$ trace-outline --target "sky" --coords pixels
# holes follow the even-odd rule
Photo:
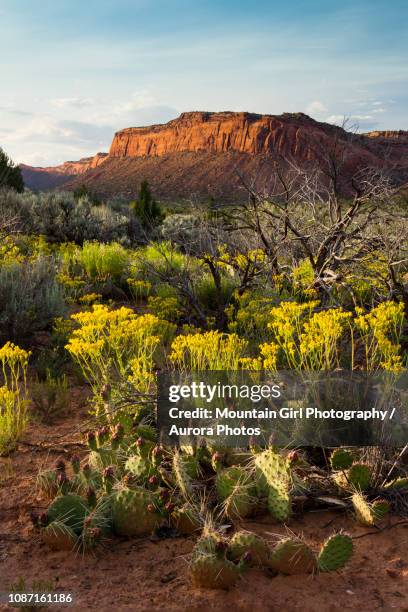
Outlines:
[[[228,110],[275,114],[286,112],[305,112],[317,120],[341,124],[344,118],[361,131],[377,129],[408,129],[408,0],[164,0],[0,0],[0,146],[17,162],[40,166],[52,165],[107,151],[115,131],[126,127],[163,123],[186,111],[200,110],[217,111]]]

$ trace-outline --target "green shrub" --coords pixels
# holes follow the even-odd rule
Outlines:
[[[146,299],[150,294],[152,286],[149,281],[138,280],[133,278],[128,278],[127,281],[128,289],[130,293],[133,300],[138,303]]]
[[[179,319],[182,313],[181,305],[176,297],[168,297],[150,296],[148,299],[148,307],[150,311],[160,319],[175,322]]]
[[[34,332],[47,329],[51,324],[54,318],[63,314],[65,309],[62,291],[56,280],[55,271],[55,263],[53,259],[41,257],[33,261],[16,261],[0,266],[0,338],[14,340],[29,336]]]
[[[213,278],[210,273],[206,273],[196,283],[195,287],[197,298],[206,310],[213,311],[217,304],[217,290],[215,286]],[[225,276],[221,276],[221,285],[220,300],[226,307],[230,302],[236,287],[235,281],[231,277]]]
[[[90,198],[86,196],[76,199],[72,193],[60,192],[33,193],[29,192],[18,194],[12,191],[1,189],[0,194],[0,214],[3,219],[4,211],[25,233],[44,236],[50,243],[61,243],[71,241],[77,244],[82,244],[88,240],[97,240],[104,242],[119,241],[124,244],[128,244],[141,238],[142,228],[126,205],[112,207],[108,204],[94,205]]]
[[[128,266],[129,259],[127,251],[123,247],[117,243],[103,244],[96,242],[86,242],[83,247],[78,253],[80,262],[88,278],[93,281],[100,281],[104,282],[110,280],[115,282],[119,282],[123,276]]]
[[[43,421],[50,422],[57,416],[63,412],[67,405],[68,397],[68,389],[66,376],[58,377],[54,377],[50,370],[47,370],[45,381],[38,380],[31,384],[30,393],[33,403],[40,417]]]
[[[193,259],[181,253],[169,242],[153,242],[147,246],[136,250],[131,264],[130,271],[132,278],[154,281],[158,282],[158,279],[169,274],[177,274],[187,267],[193,267],[198,268],[198,264]]]
[[[159,204],[154,200],[147,180],[143,180],[141,184],[138,199],[130,203],[130,207],[133,212],[144,228],[149,229],[161,223],[164,216]]]

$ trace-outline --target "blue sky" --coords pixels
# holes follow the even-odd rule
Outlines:
[[[108,148],[114,132],[124,127],[164,122],[184,111],[195,110],[245,110],[262,113],[306,112],[318,120],[341,123],[345,115],[362,131],[374,129],[408,129],[408,0],[282,0],[276,1],[188,0],[0,0],[0,144],[16,161],[37,165],[46,165],[83,157]]]

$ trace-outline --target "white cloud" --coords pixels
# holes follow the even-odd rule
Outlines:
[[[66,108],[68,107],[81,108],[95,104],[95,99],[88,97],[66,97],[64,98],[56,98],[51,100],[51,105],[57,108]]]
[[[321,102],[321,101],[317,100],[312,102],[307,106],[306,111],[310,115],[326,113],[328,110],[326,106]]]
[[[369,129],[373,129],[378,126],[376,119],[373,115],[369,114],[365,115],[353,114],[345,116],[346,115],[335,114],[337,115],[332,115],[326,118],[326,122],[329,123],[344,127],[347,130],[351,130],[363,128],[367,130]]]
[[[158,103],[156,98],[147,90],[141,90],[133,93],[130,100],[118,104],[114,109],[114,113],[118,114],[127,113],[135,110],[139,110],[148,107],[154,106]]]

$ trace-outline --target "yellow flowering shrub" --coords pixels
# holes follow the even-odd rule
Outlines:
[[[209,332],[181,335],[175,338],[171,346],[170,360],[177,368],[191,370],[235,370],[240,369],[240,361],[243,357],[248,344],[246,340],[240,338],[235,334],[225,334],[218,331],[207,331]]]
[[[57,276],[57,280],[62,287],[64,291],[65,296],[67,297],[67,301],[78,302],[83,294],[86,283],[83,279],[76,277],[72,277],[65,273],[66,272],[61,271]]]
[[[279,352],[279,345],[272,343],[265,343],[260,345],[260,351],[262,360],[263,368],[267,370],[271,370],[273,371],[277,369],[278,358]]]
[[[26,374],[30,353],[11,343],[7,342],[0,350],[0,360],[2,372],[3,384],[0,388],[0,455],[5,454],[14,449],[18,440],[25,430],[28,424],[28,402],[26,398]]]
[[[300,352],[299,340],[303,330],[304,321],[309,319],[314,309],[319,305],[319,301],[313,301],[305,303],[299,303],[286,301],[270,310],[268,327],[272,333],[273,337],[273,345],[277,345],[280,351],[280,357],[283,367],[296,369],[300,366],[302,359]],[[263,345],[263,352],[267,351],[266,345]],[[268,355],[268,359],[272,358]]]
[[[356,309],[356,317],[340,308],[332,308],[316,312],[319,301],[312,301],[307,303],[284,302],[270,311],[268,327],[272,333],[272,342],[260,344],[260,355],[265,369],[275,369],[279,367],[286,367],[290,369],[311,369],[315,370],[332,369],[348,365],[353,369],[358,366],[370,371],[380,368],[399,372],[403,367],[400,342],[404,318],[404,305],[391,302],[384,302],[366,314],[360,307]],[[359,347],[355,340],[356,330],[364,347],[364,362],[361,361]]]
[[[2,371],[4,385],[8,388],[13,391],[19,392],[20,386],[22,384],[25,390],[26,384],[26,374],[28,365],[28,361],[31,353],[8,341],[0,350],[0,360]]]
[[[263,363],[261,359],[259,358],[243,357],[239,359],[239,365],[241,369],[246,370],[254,371],[258,371],[263,369]]]
[[[318,370],[340,367],[340,341],[351,328],[351,322],[352,314],[349,312],[345,312],[338,308],[334,308],[315,313],[308,320],[304,322],[299,345],[301,364],[303,368]]]
[[[5,237],[0,245],[0,265],[4,265],[11,264],[18,262],[22,262],[24,260],[24,256],[21,252],[18,246],[11,237]]]
[[[137,303],[147,298],[150,294],[152,288],[152,284],[148,281],[142,280],[138,280],[134,278],[128,278],[127,283],[130,293],[134,301]]]
[[[86,294],[79,298],[79,302],[82,304],[91,305],[97,303],[102,299],[102,295],[98,293],[92,292],[93,293]]]
[[[147,301],[147,305],[150,311],[158,317],[164,319],[171,321],[177,321],[182,313],[178,299],[175,297],[170,297],[150,296]]]
[[[317,294],[316,290],[312,287],[314,279],[314,272],[311,263],[308,259],[303,259],[292,271],[292,278],[294,295],[303,296],[309,299],[315,298]]]
[[[138,372],[143,371],[147,378],[154,364],[154,355],[161,341],[169,340],[174,332],[174,326],[151,314],[139,315],[129,308],[111,309],[103,305],[94,305],[92,309],[72,315],[72,319],[79,325],[73,332],[66,347],[72,356],[79,365],[85,377],[89,381],[96,394],[103,384],[117,380],[128,380],[131,371],[137,362]]]
[[[251,292],[247,291],[240,296],[236,296],[237,309],[235,313],[234,305],[230,305],[226,310],[230,322],[228,327],[230,331],[254,341],[258,342],[270,335],[268,331],[268,323],[270,319],[271,302],[271,298],[254,296]]]
[[[404,305],[401,303],[389,302],[383,302],[366,314],[363,309],[357,307],[356,312],[357,316],[354,322],[365,350],[366,370],[373,370],[380,368],[396,372],[401,371],[404,367],[401,354],[401,347],[400,343],[404,319]]]

